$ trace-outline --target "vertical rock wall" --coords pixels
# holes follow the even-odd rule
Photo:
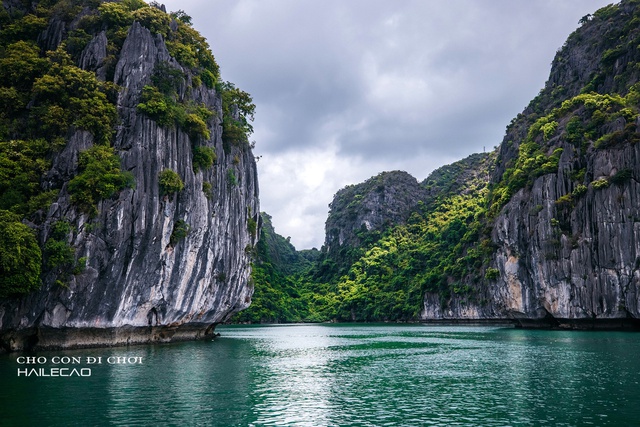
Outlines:
[[[51,225],[59,220],[66,220],[75,228],[70,244],[75,248],[76,258],[86,257],[86,271],[73,277],[66,287],[54,283],[54,278],[46,277],[41,291],[21,299],[0,302],[0,342],[9,349],[99,345],[190,338],[212,333],[211,327],[249,305],[253,289],[250,280],[251,249],[257,242],[260,225],[257,174],[254,156],[248,146],[224,146],[222,139],[222,111],[220,94],[203,86],[192,87],[191,75],[170,56],[161,36],[152,34],[138,23],[133,23],[116,64],[114,81],[119,87],[118,111],[120,120],[114,145],[124,168],[135,176],[135,188],[124,190],[112,199],[100,201],[98,217],[92,217],[72,205],[65,185],[50,209],[39,236],[42,242],[46,241]],[[196,141],[175,127],[162,127],[136,110],[143,85],[149,84],[154,68],[161,63],[184,71],[187,80],[179,92],[180,99],[206,104],[214,113],[208,124],[212,136],[206,141]],[[78,153],[93,145],[91,134],[78,130],[71,136],[66,147],[54,160],[49,181],[67,181],[77,173]],[[86,48],[81,57],[81,65],[104,77],[105,35],[101,32]],[[184,183],[184,190],[171,197],[161,195],[157,176],[164,168],[176,171]],[[210,169],[193,171],[192,146],[196,144],[214,149],[218,159]],[[169,241],[177,221],[183,221],[191,228],[186,237],[174,244]],[[203,192],[203,182],[212,184],[210,194]],[[248,228],[250,218],[258,224],[257,230]]]
[[[528,319],[553,318],[560,322],[564,319],[612,319],[639,318],[640,250],[640,147],[636,144],[592,152],[586,176],[594,180],[612,178],[619,170],[631,170],[631,178],[619,184],[612,184],[600,189],[592,187],[570,207],[562,207],[556,201],[573,190],[574,184],[569,177],[574,159],[568,150],[562,156],[559,173],[538,178],[529,192],[522,190],[513,197],[496,220],[493,238],[497,245],[496,264],[501,274],[495,288],[502,288],[510,298],[503,301],[505,310],[514,317]]]
[[[602,134],[617,133],[626,135],[626,139],[604,146],[586,138],[579,144],[568,142],[566,128],[570,118],[584,116],[584,110],[578,110],[560,118],[555,136],[543,144],[547,156],[560,147],[562,151],[557,171],[540,176],[514,194],[490,225],[491,239],[497,250],[488,264],[499,273],[481,287],[476,285],[474,298],[455,296],[444,303],[434,294],[425,295],[422,319],[514,319],[524,325],[572,327],[613,327],[638,326],[640,317],[640,154],[637,129],[640,123],[628,123],[623,116],[603,125]],[[617,94],[626,95],[632,86],[640,81],[637,64],[640,59],[638,19],[640,12],[637,2],[624,0],[616,5],[611,5],[581,20],[581,27],[570,35],[566,43],[557,53],[545,88],[509,126],[498,152],[498,159],[493,170],[492,184],[497,185],[508,168],[513,167],[531,124],[580,93]],[[616,179],[620,171],[625,171],[625,179]]]

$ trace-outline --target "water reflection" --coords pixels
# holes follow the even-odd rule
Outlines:
[[[235,334],[231,332],[220,339],[221,344],[231,340],[246,340],[252,344],[253,359],[259,362],[252,366],[253,372],[252,403],[252,421],[249,425],[254,426],[283,425],[310,426],[329,425],[333,407],[329,400],[331,389],[332,375],[328,366],[331,354],[328,349],[332,343],[332,339],[314,326],[300,326],[294,329],[281,327],[263,328],[259,330],[259,337],[245,331]]]
[[[110,404],[109,409],[110,425],[162,425],[169,420],[182,420],[188,424],[232,426],[246,426],[250,420],[246,408],[250,406],[250,381],[249,376],[252,369],[247,366],[251,359],[246,356],[251,352],[250,346],[240,345],[230,346],[218,345],[214,342],[203,342],[172,345],[168,347],[160,346],[145,347],[145,352],[142,356],[146,362],[143,366],[132,369],[112,369],[109,376]]]
[[[294,326],[238,326],[221,328],[222,337],[215,341],[99,350],[68,351],[59,354],[89,356],[142,357],[143,365],[95,365],[91,378],[17,378],[15,355],[0,355],[0,400],[3,412],[0,425],[98,425],[309,426],[366,426],[445,425],[449,426],[560,425],[633,425],[640,416],[640,398],[637,393],[640,380],[640,334],[538,331],[492,328],[430,327],[419,325],[302,325]]]

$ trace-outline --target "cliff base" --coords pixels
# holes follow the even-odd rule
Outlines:
[[[0,336],[0,352],[50,350],[55,350],[75,348],[88,348],[157,343],[163,343],[192,340],[211,339],[215,336],[215,324],[190,323],[176,326],[158,326],[140,327],[128,326],[113,328],[60,328],[42,327],[5,331]]]

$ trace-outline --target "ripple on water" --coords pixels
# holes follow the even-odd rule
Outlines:
[[[146,362],[140,367],[100,367],[90,379],[67,381],[44,380],[24,381],[15,377],[15,361],[9,356],[0,357],[0,378],[9,382],[0,391],[4,422],[11,424],[52,425],[139,425],[294,426],[517,426],[633,425],[640,416],[640,398],[637,392],[640,381],[640,335],[620,333],[591,333],[460,327],[428,327],[420,325],[304,325],[292,326],[221,327],[222,337],[216,341],[98,351],[102,354],[141,355]],[[84,350],[76,354],[95,355],[96,350]]]

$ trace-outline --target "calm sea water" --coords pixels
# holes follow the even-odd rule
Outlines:
[[[640,334],[617,332],[581,332],[535,331],[493,327],[441,327],[418,325],[293,325],[285,326],[227,326],[218,329],[222,336],[214,341],[108,349],[40,353],[42,364],[19,364],[18,354],[0,355],[0,425],[69,426],[125,425],[280,426],[613,426],[640,425]],[[52,377],[18,376],[18,369],[56,369],[91,368],[91,377]],[[102,357],[102,364],[87,364],[87,357]]]

